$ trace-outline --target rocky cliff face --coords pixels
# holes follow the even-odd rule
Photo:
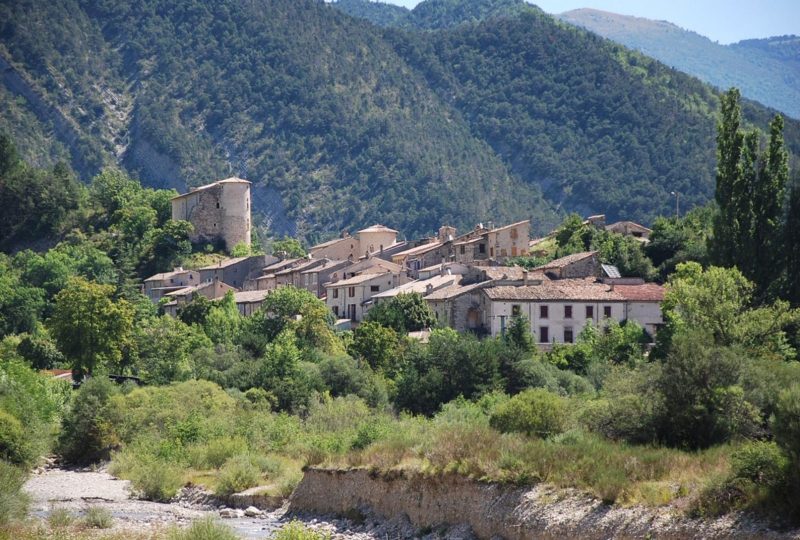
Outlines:
[[[712,520],[694,520],[685,518],[672,508],[614,507],[574,490],[559,490],[543,485],[527,488],[478,481],[455,475],[429,477],[416,473],[399,472],[377,473],[361,469],[347,470],[330,470],[310,468],[290,498],[290,511],[328,513],[345,515],[354,511],[369,511],[388,519],[406,515],[413,525],[422,529],[447,525],[468,524],[477,538],[503,538],[509,540],[529,540],[533,538],[716,538],[795,538],[798,532],[776,532],[741,515],[735,514]]]

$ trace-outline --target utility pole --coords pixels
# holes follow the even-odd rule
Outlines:
[[[675,202],[676,214],[676,219],[679,219],[679,199],[680,193],[672,190],[671,195],[675,195],[676,204]]]

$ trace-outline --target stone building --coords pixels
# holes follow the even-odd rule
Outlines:
[[[551,279],[601,277],[601,266],[597,251],[591,251],[572,254],[549,262],[544,265],[534,268],[534,271],[543,273]]]
[[[398,244],[397,239],[398,231],[379,224],[376,224],[357,232],[354,237],[345,232],[339,238],[310,247],[309,254],[314,258],[321,258],[325,257],[334,260],[345,260],[356,261],[365,256],[374,256],[379,257],[388,249],[393,248]]]
[[[190,237],[193,242],[224,242],[226,249],[230,251],[238,244],[251,245],[251,209],[250,182],[239,178],[230,178],[192,189],[188,193],[172,198],[172,219],[190,221],[194,226],[194,234]]]

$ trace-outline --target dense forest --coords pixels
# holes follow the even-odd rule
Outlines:
[[[254,181],[254,206],[261,229],[272,235],[295,234],[312,241],[339,230],[383,221],[413,236],[428,233],[444,222],[470,229],[478,221],[532,218],[535,232],[548,232],[568,210],[645,221],[670,210],[672,191],[679,191],[687,207],[709,201],[713,192],[713,132],[717,97],[709,86],[584,31],[565,27],[536,8],[505,0],[476,2],[427,0],[415,8],[416,25],[385,29],[316,0],[262,0],[249,4],[194,1],[123,4],[86,0],[52,3],[29,0],[0,5],[0,62],[4,62],[0,127],[15,139],[21,155],[32,164],[50,167],[60,159],[68,162],[87,181],[105,165],[116,164],[148,185],[181,189],[235,173]],[[769,112],[756,104],[745,104],[745,120],[766,129]],[[786,143],[795,151],[800,140],[797,123],[786,121]]]

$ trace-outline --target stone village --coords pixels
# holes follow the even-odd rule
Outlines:
[[[282,258],[264,255],[232,258],[195,270],[179,268],[152,276],[144,280],[143,292],[172,316],[199,294],[211,300],[223,298],[230,290],[241,314],[247,316],[258,310],[265,297],[279,287],[290,286],[306,289],[325,301],[335,316],[337,329],[348,329],[362,321],[372,306],[401,294],[418,293],[435,312],[439,324],[461,331],[493,336],[502,335],[514,316],[525,315],[540,348],[547,349],[555,343],[573,343],[582,329],[589,323],[602,326],[604,320],[637,321],[653,339],[663,322],[660,306],[664,293],[662,286],[635,278],[622,277],[614,266],[601,264],[597,252],[575,253],[530,270],[517,266],[507,266],[507,260],[534,252],[538,240],[530,240],[530,224],[528,220],[501,226],[479,224],[472,230],[461,234],[453,227],[441,226],[436,236],[415,241],[398,241],[398,231],[378,224],[311,247],[305,258]],[[230,178],[196,188],[172,199],[172,219],[190,221],[194,226],[193,241],[224,242],[225,246],[251,245],[250,182],[237,178]],[[590,216],[587,223],[646,241],[650,230],[631,221],[606,225],[604,216]]]

